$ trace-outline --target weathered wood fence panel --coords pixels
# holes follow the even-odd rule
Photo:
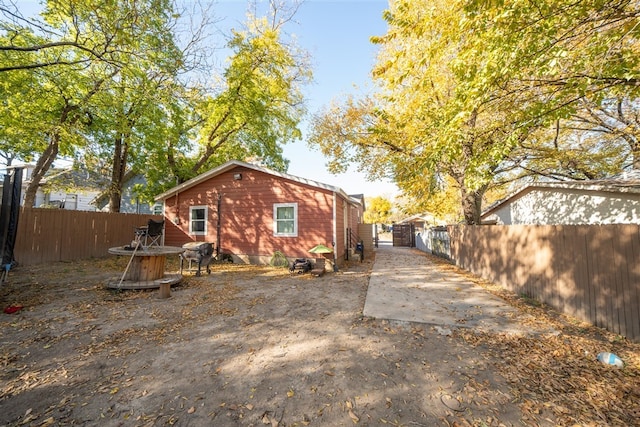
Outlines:
[[[162,217],[145,214],[129,214],[64,210],[55,209],[22,208],[20,213],[14,256],[19,265],[31,265],[48,262],[76,260],[107,256],[109,247],[122,246],[128,244],[133,240],[135,227],[146,225],[149,218],[158,220]]]
[[[624,336],[635,341],[640,341],[640,226],[630,224],[595,226],[540,226],[520,225],[498,226],[448,226],[451,242],[451,257],[458,266],[486,279],[499,284],[518,294],[532,297],[570,315]]]
[[[358,234],[364,245],[364,250],[369,254],[373,253],[374,245],[374,224],[365,224],[359,223],[357,226]]]
[[[394,224],[392,234],[392,242],[393,246],[415,247],[415,226],[412,224]]]

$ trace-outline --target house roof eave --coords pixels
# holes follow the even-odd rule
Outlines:
[[[275,171],[249,163],[236,160],[231,160],[215,168],[201,174],[158,195],[155,198],[156,201],[162,201],[198,184],[237,167],[245,167],[250,169],[311,186],[340,194],[343,198],[350,201],[352,200],[341,188],[300,177]]]
[[[631,181],[621,181],[600,180],[596,181],[570,181],[548,182],[540,182],[522,187],[506,197],[494,203],[485,210],[481,215],[481,220],[492,214],[507,204],[515,200],[536,189],[563,189],[589,191],[595,191],[617,193],[640,194],[640,181],[635,180]]]

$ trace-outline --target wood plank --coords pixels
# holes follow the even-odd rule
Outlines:
[[[452,258],[458,266],[520,294],[525,293],[566,313],[636,341],[640,341],[640,226],[635,224],[597,226],[584,225],[574,226],[449,226]]]
[[[108,256],[108,249],[114,246],[127,244],[132,240],[134,228],[147,222],[149,218],[159,219],[159,216],[130,214],[115,214],[100,212],[75,211],[59,209],[22,208],[19,220],[15,251],[15,258],[22,265],[33,265],[47,262],[64,261]]]

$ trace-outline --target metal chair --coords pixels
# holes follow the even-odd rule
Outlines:
[[[155,221],[149,218],[147,226],[137,227],[135,232],[136,236],[136,240],[141,243],[143,247],[156,246],[160,246],[163,234],[164,224],[164,220],[160,221]],[[144,238],[144,244],[142,242]]]
[[[212,243],[204,242],[189,242],[182,246],[185,250],[180,256],[180,274],[182,274],[183,268],[183,261],[188,260],[189,264],[188,270],[192,270],[192,262],[196,262],[198,266],[196,276],[201,276],[201,267],[206,267],[207,274],[211,273],[210,263],[212,262],[214,248]]]

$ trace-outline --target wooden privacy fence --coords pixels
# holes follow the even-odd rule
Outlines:
[[[636,341],[640,341],[640,225],[622,225],[540,226],[520,225],[498,226],[448,226],[451,242],[451,257],[458,266],[486,279],[499,284],[520,295],[524,295],[545,303],[565,313]]]
[[[450,238],[446,227],[442,226],[428,228],[422,232],[417,234],[415,238],[416,248],[424,252],[428,252],[443,258],[451,259],[450,246]]]
[[[66,261],[108,256],[109,247],[122,246],[130,243],[134,238],[134,228],[146,224],[149,218],[161,221],[162,217],[145,214],[130,214],[78,211],[59,209],[22,208],[20,213],[14,255],[15,260],[21,265],[31,265],[54,261]]]

